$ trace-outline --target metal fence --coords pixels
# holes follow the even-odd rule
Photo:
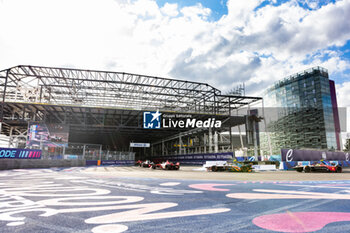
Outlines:
[[[106,150],[102,150],[102,145],[98,144],[90,144],[72,143],[68,143],[67,147],[42,147],[42,159],[69,159],[74,160],[74,159],[97,160],[135,160],[135,153],[133,152],[114,151]]]

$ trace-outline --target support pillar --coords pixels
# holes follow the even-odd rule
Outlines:
[[[99,159],[101,162],[102,158],[102,145],[100,145],[99,154]]]
[[[83,159],[85,159],[86,147],[85,143],[83,146]]]
[[[64,145],[63,147],[62,156],[64,159],[65,151],[66,147]]]
[[[180,135],[179,138],[179,147],[178,154],[181,154],[182,148],[182,139]]]
[[[241,132],[241,129],[239,124],[238,127],[240,139],[241,147],[243,151],[244,146],[243,139]]]
[[[218,135],[217,131],[215,131],[214,136],[214,152],[217,153],[218,153]]]
[[[211,137],[213,137],[212,133],[212,129],[210,127],[209,129],[209,135],[208,140],[209,138],[209,142],[208,145],[209,143],[209,148],[208,152],[211,153],[212,153],[212,149],[213,145],[212,144],[213,138]]]
[[[269,132],[267,128],[265,115],[264,112],[264,102],[262,98],[262,111],[263,119],[264,123],[265,131],[267,135],[268,144],[270,155],[272,155],[272,149],[270,136]]]
[[[258,151],[256,131],[256,123],[257,122],[253,121],[253,133],[254,149],[254,153],[255,161],[258,161]]]

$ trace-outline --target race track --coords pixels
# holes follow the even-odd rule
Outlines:
[[[304,179],[283,179],[295,174],[288,172],[262,173],[269,178],[264,180],[240,179],[244,177],[235,173],[217,174],[219,178],[202,171],[191,172],[181,171],[149,171],[148,169],[136,168],[95,168],[37,169],[0,171],[0,232],[151,232],[345,232],[350,232],[350,181],[347,173],[339,174],[316,174],[324,179],[308,180],[304,173],[300,174]],[[190,173],[195,177],[199,176],[203,179],[189,179]],[[257,177],[259,174],[243,174],[248,177]],[[220,176],[229,177],[221,180]],[[327,177],[334,180],[327,181]],[[270,178],[276,176],[275,180]]]

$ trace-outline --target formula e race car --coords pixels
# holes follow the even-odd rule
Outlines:
[[[314,172],[332,172],[341,173],[342,171],[342,167],[338,165],[332,164],[328,162],[324,161],[320,161],[309,165],[298,165],[292,168],[294,169],[298,172],[302,172],[303,170],[305,173]]]
[[[235,172],[252,172],[252,165],[250,164],[245,164],[237,162],[234,162],[230,164],[230,167],[228,167],[228,171]]]
[[[154,169],[159,168],[165,170],[179,170],[180,166],[180,163],[179,162],[175,163],[167,161],[162,163],[157,164],[153,164],[152,167]]]
[[[238,162],[235,159],[233,162],[221,161],[206,161],[206,162],[203,166],[207,171],[211,171],[215,172],[220,171],[241,172],[252,172],[252,167],[250,164],[246,164]]]
[[[143,162],[138,166],[142,167],[149,168],[153,166],[155,164],[149,160],[147,160]]]
[[[141,166],[142,162],[143,161],[139,160],[135,162],[135,166]]]

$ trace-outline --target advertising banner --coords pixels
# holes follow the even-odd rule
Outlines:
[[[102,160],[100,164],[101,165],[111,165],[126,166],[130,166],[135,165],[135,161],[133,160]],[[98,165],[98,161],[96,160],[87,160],[86,162],[86,166],[96,166]]]
[[[172,162],[180,162],[181,164],[196,165],[201,165],[205,163],[205,161],[209,160],[224,161],[233,159],[233,153],[231,152],[225,152],[221,153],[196,154],[178,155],[162,157],[159,157],[152,159],[156,162],[161,162],[167,160],[171,161]]]
[[[330,161],[334,160],[343,161],[349,161],[350,159],[350,153],[346,152],[338,152],[320,151],[306,150],[286,149],[281,149],[282,161],[290,162],[295,161],[315,161],[326,160]]]
[[[0,148],[0,159],[41,159],[41,150],[22,149],[12,148]]]

